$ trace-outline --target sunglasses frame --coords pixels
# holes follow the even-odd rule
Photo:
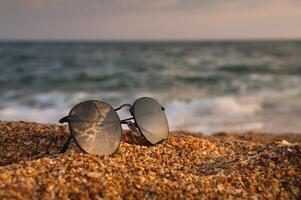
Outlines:
[[[163,138],[163,139],[154,144],[153,144],[145,137],[138,124],[137,123],[134,113],[134,107],[136,102],[141,99],[146,98],[150,99],[157,102],[156,100],[150,97],[142,97],[137,99],[136,99],[132,105],[128,103],[120,105],[120,106],[114,109],[111,105],[105,102],[96,100],[89,100],[81,102],[76,105],[70,110],[69,115],[64,117],[59,120],[59,123],[63,123],[67,122],[68,124],[70,134],[67,140],[63,145],[59,152],[59,154],[65,153],[67,151],[72,139],[73,139],[76,144],[84,153],[89,153],[84,150],[76,140],[74,135],[72,132],[71,126],[69,122],[69,117],[74,107],[82,103],[93,101],[99,102],[104,104],[110,107],[116,114],[119,120],[121,129],[121,136],[122,134],[122,124],[127,124],[131,120],[135,120],[132,124],[136,127],[135,128],[142,136],[147,143],[146,145],[149,146],[153,146],[157,144],[161,143],[166,140],[169,136],[169,128],[168,119],[167,122],[167,138]],[[131,117],[121,120],[117,112],[118,111],[125,107],[129,107],[129,111],[131,115]],[[115,153],[118,149],[122,140],[122,138],[121,138],[117,148],[116,149],[111,155]],[[159,104],[161,106],[161,110],[165,112],[165,108]]]

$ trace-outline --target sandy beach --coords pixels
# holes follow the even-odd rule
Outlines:
[[[56,155],[69,133],[67,126],[21,122],[2,122],[0,125],[0,199],[131,199],[226,199],[239,199],[243,198],[254,199],[300,199],[301,195],[301,134],[284,134],[280,135],[253,133],[240,134],[232,133],[220,133],[212,136],[196,135],[184,131],[172,132],[168,140],[155,146],[144,146],[138,138],[132,138],[128,132],[124,134],[124,139],[116,153],[110,156],[96,156],[82,153],[73,142],[70,149],[64,155]]]

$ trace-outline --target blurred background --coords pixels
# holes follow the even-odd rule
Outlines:
[[[137,98],[144,96],[153,97],[165,106],[171,130],[189,130],[208,134],[221,131],[244,131],[255,130],[269,132],[301,132],[301,126],[301,2],[296,0],[272,0],[263,2],[258,0],[232,1],[204,0],[167,0],[163,1],[121,0],[0,0],[0,120],[21,120],[56,123],[60,117],[66,115],[75,104],[88,99],[96,99],[106,101],[116,107],[123,103],[132,103]]]

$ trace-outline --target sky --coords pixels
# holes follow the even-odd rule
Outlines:
[[[219,39],[301,39],[301,0],[0,0],[0,40],[124,40],[196,40]]]

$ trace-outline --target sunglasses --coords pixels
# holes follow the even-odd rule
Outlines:
[[[164,111],[165,109],[155,100],[149,97],[143,97],[136,100],[133,104],[124,104],[115,109],[110,105],[104,102],[95,100],[90,100],[79,103],[72,108],[68,115],[59,120],[60,123],[69,123],[70,136],[64,144],[59,153],[64,153],[68,148],[73,138],[76,144],[83,152],[91,154],[102,155],[110,155],[117,151],[122,139],[122,124],[126,124],[132,132],[141,134],[150,145],[154,145],[168,138],[169,132],[169,128],[167,118]],[[132,117],[121,120],[116,112],[127,106]]]

